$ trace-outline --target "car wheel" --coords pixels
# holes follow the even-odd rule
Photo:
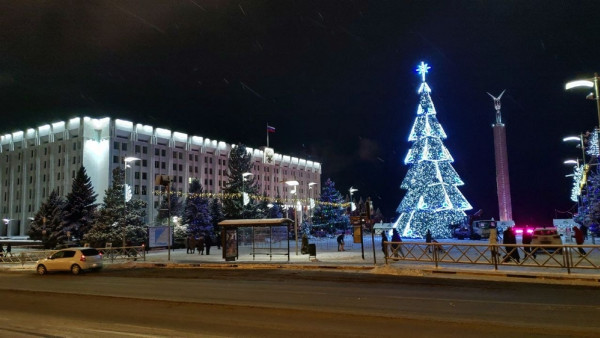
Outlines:
[[[71,271],[73,275],[77,275],[80,274],[81,270],[81,267],[79,265],[75,264],[73,266],[72,264]]]
[[[39,275],[45,275],[47,272],[47,270],[45,266],[43,265],[38,265],[36,270]]]

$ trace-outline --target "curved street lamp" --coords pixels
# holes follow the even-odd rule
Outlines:
[[[594,92],[590,93],[586,98],[595,100],[596,102],[598,118],[599,125],[600,127],[600,103],[599,96],[600,98],[599,85],[599,77],[597,73],[594,73],[594,77],[590,79],[586,79],[576,80],[568,82],[565,86],[565,90],[569,90],[575,88],[583,87],[588,88],[593,88]]]

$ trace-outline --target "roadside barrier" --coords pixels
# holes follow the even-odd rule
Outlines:
[[[383,242],[386,249],[385,261],[387,265],[391,261],[406,261],[433,262],[437,268],[441,264],[480,264],[494,266],[495,271],[500,266],[515,266],[541,268],[553,268],[566,269],[569,274],[572,269],[600,269],[600,245],[534,245],[500,244],[496,245],[461,243],[425,243],[403,242]]]

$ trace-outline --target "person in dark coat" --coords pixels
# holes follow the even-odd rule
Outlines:
[[[382,250],[384,254],[384,257],[388,257],[388,254],[387,245],[384,243],[389,241],[386,235],[386,231],[382,231],[381,235],[381,240]]]
[[[337,237],[338,249],[338,251],[345,251],[344,246],[344,232]]]
[[[12,251],[12,247],[10,242],[9,242],[6,249],[6,256],[12,256],[11,249]]]
[[[428,229],[426,233],[425,240],[426,240],[426,244],[428,244],[432,243],[432,236],[430,230]],[[430,251],[431,253],[431,246],[428,245],[427,248],[429,253]]]
[[[503,259],[503,263],[511,259],[519,263],[520,261],[520,255],[517,247],[513,246],[505,246],[506,254]],[[512,227],[508,227],[503,233],[503,244],[516,244],[516,237],[513,232]]]
[[[221,249],[222,242],[222,238],[220,233],[217,233],[216,237],[216,241],[217,249]]]
[[[532,248],[528,246],[532,243],[533,234],[525,229],[522,236],[522,243],[525,245],[524,248],[526,255],[524,258],[525,259],[530,256],[532,256],[536,259],[536,254],[534,251],[532,255]]]
[[[196,240],[196,246],[198,250],[199,255],[203,255],[204,253],[204,249],[205,245],[204,238],[205,237],[201,236]]]
[[[211,242],[213,242],[210,234],[207,233],[204,238],[205,238],[206,255],[209,255],[210,253],[210,249],[213,243]]]
[[[400,244],[392,244],[392,252],[394,257],[399,257],[399,252],[404,258],[404,254],[402,248]],[[398,231],[394,227],[393,232],[392,239],[392,243],[397,243],[402,242],[401,238]]]
[[[188,235],[186,239],[185,245],[186,247],[186,254],[190,254],[192,251],[191,240],[192,236],[190,235]]]
[[[576,244],[579,246],[584,244],[584,235],[582,231],[582,230],[575,226],[571,229],[574,231],[574,235],[573,236],[575,239]],[[585,255],[586,254],[585,250],[581,247],[578,247],[578,250],[581,255]]]

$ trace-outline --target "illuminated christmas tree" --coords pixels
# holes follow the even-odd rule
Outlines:
[[[436,117],[436,112],[430,96],[431,90],[425,81],[425,77],[430,67],[422,61],[416,70],[422,76],[422,82],[418,91],[420,98],[417,110],[417,116],[411,130],[408,140],[413,143],[404,161],[410,167],[400,187],[407,191],[397,210],[400,216],[394,225],[404,236],[415,237],[424,237],[428,229],[433,237],[446,238],[451,236],[451,225],[462,223],[465,217],[464,210],[471,210],[471,206],[457,187],[464,184],[451,164],[454,160],[441,140],[448,138]]]

